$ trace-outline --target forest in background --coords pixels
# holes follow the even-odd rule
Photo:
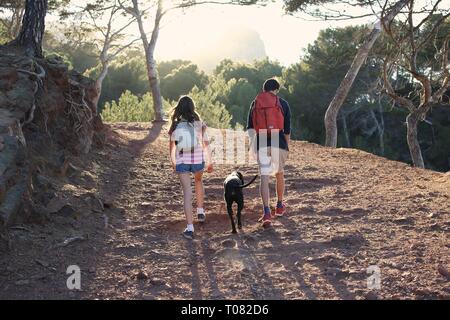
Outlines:
[[[210,127],[244,129],[250,103],[260,90],[264,80],[270,77],[277,77],[282,84],[281,96],[289,102],[292,110],[292,138],[323,144],[325,140],[324,115],[342,79],[348,70],[361,43],[370,31],[370,26],[363,25],[323,30],[313,44],[309,45],[296,64],[285,67],[270,59],[257,60],[252,63],[246,63],[225,59],[216,66],[212,73],[207,74],[191,61],[183,60],[157,61],[157,67],[164,110],[167,114],[180,95],[189,94],[195,99],[199,113]],[[384,36],[379,38],[357,77],[340,111],[338,119],[338,146],[360,149],[395,160],[412,163],[406,138],[406,123],[407,111],[394,103],[381,92],[380,81],[383,64],[382,56],[392,43]],[[132,44],[117,50],[117,56],[108,64],[108,71],[104,78],[98,108],[104,121],[150,121],[154,119],[153,103],[147,75],[145,55],[137,45]],[[99,77],[102,71],[94,29],[78,26],[74,21],[47,28],[43,45],[45,56],[61,58],[72,69],[95,79]],[[450,171],[450,111],[447,93],[442,101],[442,106],[436,106],[419,125],[419,139],[426,167],[435,170]],[[397,72],[393,82],[396,90],[406,94],[415,90],[416,82],[409,74]],[[2,43],[12,39],[14,34],[2,23],[0,30]],[[431,44],[417,59],[426,60],[433,56],[435,47]],[[450,28],[449,18],[435,31],[443,37]],[[431,28],[434,24],[432,19],[424,24],[423,28]],[[435,20],[440,18],[437,14]]]

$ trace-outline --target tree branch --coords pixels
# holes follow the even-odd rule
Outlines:
[[[442,46],[441,52],[442,58],[442,64],[441,62],[442,71],[444,78],[441,85],[441,88],[436,91],[433,95],[432,100],[434,103],[438,103],[442,98],[442,97],[448,89],[450,86],[450,74],[448,56],[449,56],[449,52],[450,32],[446,37]]]
[[[390,82],[389,78],[390,78],[388,69],[390,69],[390,66],[388,66],[388,60],[387,58],[384,62],[383,67],[383,71],[384,89],[385,93],[389,95],[397,104],[406,108],[411,112],[414,112],[416,108],[415,109],[414,103],[410,100],[401,96],[398,95],[394,90]]]

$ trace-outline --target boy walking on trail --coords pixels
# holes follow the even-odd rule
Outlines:
[[[275,175],[276,179],[276,184],[277,202],[275,212],[275,217],[282,217],[286,212],[286,206],[283,201],[285,186],[284,169],[285,163],[288,157],[291,128],[291,113],[289,105],[286,101],[278,96],[280,85],[276,79],[269,79],[264,82],[263,88],[263,92],[259,94],[251,104],[248,115],[247,128],[249,135],[252,141],[256,137],[257,160],[260,174],[260,194],[263,204],[263,208],[262,223],[264,227],[271,225],[272,216],[269,204],[269,181],[270,175]]]

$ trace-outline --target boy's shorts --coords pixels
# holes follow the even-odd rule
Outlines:
[[[273,175],[277,173],[281,173],[284,172],[284,167],[289,153],[287,150],[273,147],[265,147],[259,149],[257,156],[258,163],[260,171],[260,175]]]
[[[179,173],[195,173],[204,170],[205,162],[198,164],[177,164],[176,167],[176,172]]]

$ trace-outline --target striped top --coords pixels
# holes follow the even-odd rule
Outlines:
[[[207,127],[205,123],[199,121],[195,121],[194,124],[195,133],[197,137],[199,143],[194,148],[192,152],[188,152],[185,150],[178,150],[177,148],[175,152],[176,164],[200,164],[204,162],[205,157],[204,153],[205,151],[203,145],[204,142],[210,142],[206,131]],[[176,128],[171,132],[169,132],[170,138],[171,141],[175,141],[176,145],[179,138]]]

